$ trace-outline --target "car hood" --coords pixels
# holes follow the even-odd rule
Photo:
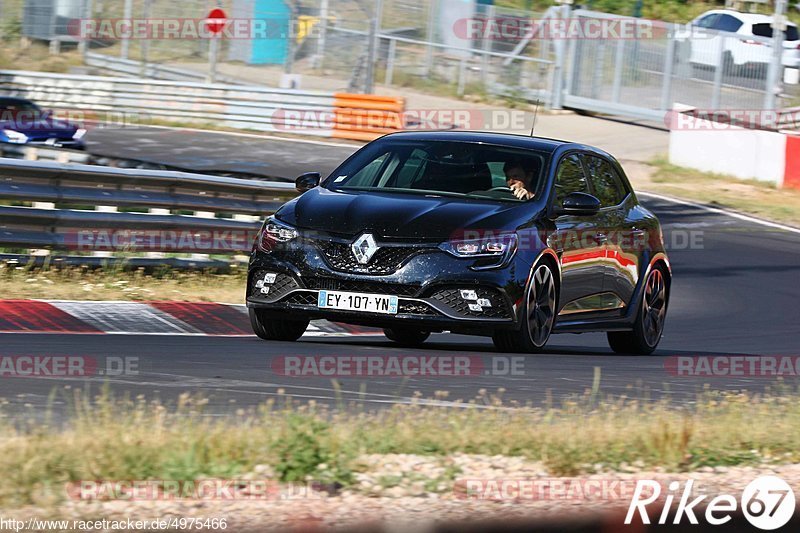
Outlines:
[[[429,195],[425,195],[355,191],[340,192],[317,187],[286,204],[276,214],[278,219],[302,229],[353,236],[369,231],[379,237],[406,239],[449,239],[466,229],[475,229],[496,231],[513,230],[531,218],[535,211],[535,204],[479,200]]]

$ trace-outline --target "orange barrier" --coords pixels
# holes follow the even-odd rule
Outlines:
[[[387,96],[360,94],[342,93],[335,93],[334,98],[334,122],[332,137],[343,139],[369,141],[386,134],[398,131],[403,129],[403,115],[405,103],[404,98]]]

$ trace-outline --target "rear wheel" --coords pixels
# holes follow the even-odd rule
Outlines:
[[[430,336],[430,332],[411,328],[400,327],[398,328],[387,328],[383,330],[386,337],[390,340],[407,347],[413,347],[421,345]]]
[[[292,320],[267,318],[263,311],[251,308],[249,311],[250,320],[252,328],[255,334],[262,339],[266,340],[295,341],[301,337],[306,330],[309,324],[309,319]]]
[[[622,332],[607,332],[608,343],[614,352],[624,354],[638,354],[647,355],[652,353],[656,348],[662,335],[665,321],[668,298],[667,274],[664,268],[656,265],[651,271],[646,279],[641,303],[637,315],[633,330]]]
[[[536,267],[526,294],[525,302],[522,312],[523,319],[519,330],[509,331],[497,331],[493,336],[493,340],[497,349],[503,352],[538,353],[542,351],[548,340],[552,331],[556,317],[557,291],[553,269],[547,263],[541,263]]]

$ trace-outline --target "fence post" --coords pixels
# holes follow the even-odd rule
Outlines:
[[[426,40],[428,44],[426,48],[425,61],[425,75],[429,77],[433,64],[433,48],[432,44],[435,37],[435,25],[437,0],[429,0],[429,3],[427,27]]]
[[[675,53],[677,42],[674,37],[674,35],[670,35],[668,38],[663,78],[661,98],[661,110],[669,111],[672,107],[671,97],[672,77],[674,65]]]
[[[564,83],[564,70],[566,67],[567,57],[564,39],[556,39],[554,43],[555,53],[555,59],[553,80],[553,84],[551,90],[551,105],[553,109],[561,109],[563,101]],[[571,85],[575,67],[574,62],[576,47],[576,39],[570,39],[570,69],[567,80],[567,91],[571,91]],[[565,4],[560,9],[564,23],[569,27],[571,16],[571,11],[569,5]]]
[[[720,33],[718,42],[717,59],[714,77],[711,104],[711,109],[717,110],[720,104],[722,81],[724,70],[724,46],[726,37]]]
[[[393,80],[393,75],[394,65],[396,53],[396,46],[397,42],[396,39],[389,39],[389,46],[385,77],[384,83],[387,87],[391,85]]]
[[[612,90],[612,101],[616,103],[620,101],[621,88],[624,56],[625,43],[626,43],[625,39],[618,39],[615,54],[614,76]]]
[[[81,35],[79,38],[79,42],[78,46],[81,57],[84,64],[86,63],[86,57],[90,48],[91,40],[90,36]],[[83,15],[83,19],[91,19],[93,14],[93,0],[85,0]]]
[[[130,38],[123,38],[121,41],[120,57],[123,59],[128,59],[130,50]],[[124,12],[123,16],[124,20],[130,22],[133,16],[133,0],[125,0],[124,8]]]
[[[458,76],[457,95],[460,97],[464,95],[466,82],[465,78],[466,74],[466,60],[462,57],[459,62],[458,69]]]
[[[148,213],[154,215],[170,215],[171,213],[169,209],[161,208],[149,208]],[[158,251],[148,251],[145,255],[149,258],[165,258],[165,253]]]
[[[322,68],[324,61],[325,48],[328,24],[329,0],[322,0],[320,8],[319,33],[317,44],[316,54],[313,60],[312,68]]]
[[[377,60],[380,38],[380,33],[381,21],[383,10],[383,0],[375,0],[373,15],[370,26],[368,49],[368,57],[366,75],[364,90],[364,94],[371,94],[374,89],[375,67]]]
[[[148,70],[147,66],[149,53],[149,45],[150,41],[148,38],[141,40],[140,44],[141,58],[141,78],[148,78]],[[152,0],[144,0],[143,17],[145,19],[149,19],[151,15]]]
[[[777,95],[780,90],[779,86],[782,70],[783,40],[786,23],[784,15],[786,4],[786,0],[776,0],[772,26],[773,28],[772,53],[772,57],[768,67],[764,105],[764,109],[772,110],[776,108],[776,103]]]
[[[100,212],[109,213],[113,213],[118,212],[118,208],[115,206],[103,206],[99,205],[95,207],[95,211]],[[91,252],[93,257],[98,257],[109,258],[113,256],[113,251],[96,251]]]
[[[592,98],[598,99],[600,94],[600,89],[603,82],[603,72],[605,61],[606,40],[601,40],[595,49],[595,54],[594,69],[592,74],[591,87],[591,94]]]

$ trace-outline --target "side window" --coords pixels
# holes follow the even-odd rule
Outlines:
[[[608,207],[617,205],[623,200],[626,195],[625,188],[620,177],[612,165],[604,159],[593,156],[585,156],[585,160],[594,192],[601,203],[601,207]]]
[[[743,23],[739,20],[732,16],[727,14],[723,14],[719,16],[719,19],[714,23],[714,28],[722,31],[731,32],[735,32],[739,30]]]
[[[699,27],[706,28],[714,28],[714,24],[715,24],[718,18],[718,14],[709,14],[699,19],[694,25]]]
[[[580,192],[589,193],[588,183],[580,159],[577,154],[573,154],[566,157],[561,160],[558,167],[554,186],[555,190],[555,196],[554,205],[558,207],[562,207],[564,198],[568,195],[575,192]]]

